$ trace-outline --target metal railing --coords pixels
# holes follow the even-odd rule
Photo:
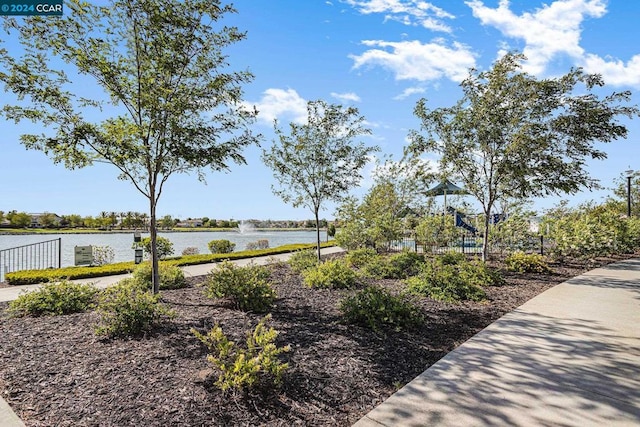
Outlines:
[[[57,268],[61,268],[61,238],[57,239],[0,250],[0,282],[3,282],[7,273],[23,270]]]

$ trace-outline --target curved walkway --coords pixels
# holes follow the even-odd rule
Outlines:
[[[439,361],[356,423],[353,427],[454,426],[530,426],[579,427],[640,426],[640,259],[632,259],[596,269],[551,288],[495,322]]]

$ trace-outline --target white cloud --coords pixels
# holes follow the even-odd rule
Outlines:
[[[628,85],[638,87],[640,87],[640,54],[634,56],[626,63],[620,60],[609,58],[605,59],[593,54],[587,54],[584,59],[582,65],[585,70],[590,73],[597,73],[602,75],[606,84],[622,86]]]
[[[425,90],[427,89],[420,87],[412,87],[405,89],[402,93],[393,98],[395,100],[401,100],[405,99],[410,96],[417,94],[421,94],[427,91]]]
[[[584,49],[580,46],[581,24],[587,17],[597,18],[602,17],[606,12],[606,0],[557,0],[536,10],[517,15],[510,10],[509,0],[500,0],[497,8],[486,7],[481,0],[471,0],[466,3],[472,10],[474,16],[480,20],[483,25],[493,26],[508,37],[524,40],[525,44],[523,52],[528,58],[528,62],[524,65],[524,69],[534,74],[543,72],[549,62],[558,55],[565,54],[576,59],[581,58],[584,54]]]
[[[444,21],[444,19],[454,19],[455,16],[436,6],[431,3],[421,0],[345,0],[345,2],[356,9],[363,14],[385,14],[385,21],[390,20],[399,22],[405,25],[416,26],[418,25],[430,30],[450,33],[451,29]]]
[[[332,91],[331,96],[343,102],[361,102],[361,98],[356,94],[352,92],[344,93],[340,94],[340,93],[333,92]]]
[[[433,42],[424,44],[418,41],[389,42],[377,40],[366,40],[361,43],[366,46],[378,48],[368,50],[360,55],[349,55],[354,61],[354,69],[366,66],[379,66],[394,72],[396,80],[415,80],[422,81],[435,80],[445,77],[457,82],[461,81],[468,75],[468,69],[474,66],[475,58],[470,48],[459,43],[454,43],[452,47],[447,47],[441,39]]]
[[[257,118],[262,122],[272,124],[275,119],[279,120],[286,118],[296,122],[302,123],[306,121],[307,117],[307,101],[298,94],[295,90],[291,89],[284,90],[282,89],[270,88],[264,92],[261,100],[257,102],[247,102],[246,104],[251,107],[255,106],[259,113]]]

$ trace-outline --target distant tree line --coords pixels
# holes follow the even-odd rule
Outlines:
[[[95,216],[84,216],[76,214],[62,215],[47,212],[35,214],[13,210],[8,212],[0,211],[0,227],[9,228],[67,229],[75,229],[79,228],[111,230],[133,230],[137,229],[148,230],[150,222],[148,214],[131,211],[124,212],[104,211]],[[158,228],[162,230],[170,230],[176,228],[194,228],[194,227],[231,229],[239,227],[240,222],[233,219],[216,219],[207,217],[179,219],[169,215],[165,215],[158,220]],[[247,221],[257,228],[277,228],[284,229],[315,228],[315,221],[310,219],[306,220],[253,220]],[[319,222],[323,228],[328,226],[328,221],[324,219]]]

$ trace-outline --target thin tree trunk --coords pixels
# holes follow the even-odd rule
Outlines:
[[[317,258],[319,262],[321,259],[321,248],[320,235],[319,214],[319,209],[316,208],[314,213],[315,215],[316,234],[317,240]]]
[[[150,200],[150,230],[151,252],[152,274],[153,293],[158,295],[159,291],[160,282],[159,271],[159,265],[157,247],[157,238],[156,215],[156,208],[155,191],[152,190]]]
[[[489,248],[488,244],[489,242],[489,215],[486,215],[486,217],[484,223],[483,247],[482,254],[482,262],[486,262],[488,258]]]

